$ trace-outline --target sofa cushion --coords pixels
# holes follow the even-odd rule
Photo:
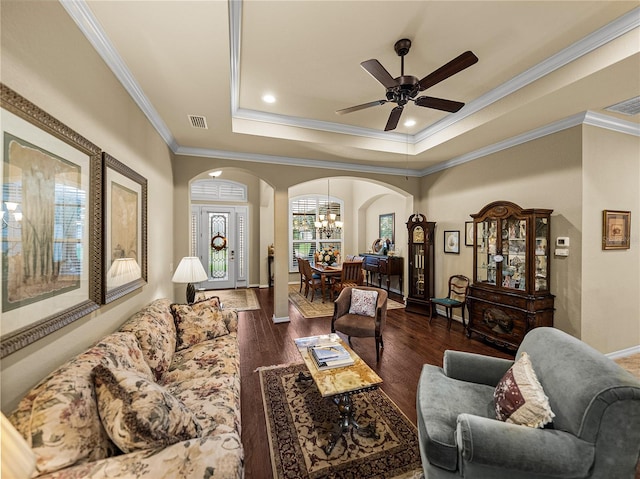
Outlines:
[[[198,377],[211,377],[221,375],[239,375],[239,348],[236,333],[199,343],[189,348],[177,351],[169,370],[163,376],[160,382],[164,385],[175,383]]]
[[[496,386],[494,393],[495,410],[497,419],[515,424],[533,427],[542,427],[551,421],[555,415],[550,408],[548,399],[537,377],[527,353],[523,352],[518,360],[510,368]]]
[[[117,332],[110,335],[85,352],[75,357],[47,376],[24,397],[16,410],[9,417],[11,421],[26,439],[37,457],[36,468],[39,474],[55,471],[82,461],[92,461],[114,455],[116,449],[103,427],[98,412],[91,373],[98,364],[136,371],[142,378],[153,379],[153,375],[145,359],[135,336],[130,333]]]
[[[173,317],[170,310],[170,302],[167,298],[154,301],[132,316],[121,326],[120,330],[133,333],[137,337],[146,360],[154,373],[157,381],[169,367],[176,348],[176,332]]]
[[[228,335],[229,331],[218,307],[216,306],[217,300],[211,299],[189,305],[185,304],[171,304],[170,308],[175,321],[177,336],[176,350],[181,350],[189,347],[204,341],[213,339],[220,336]]]
[[[349,314],[361,315],[364,316],[375,317],[377,304],[378,292],[370,290],[362,290],[354,288],[351,291],[351,301],[349,310]]]
[[[145,377],[131,370],[112,368],[98,365],[93,372],[99,414],[103,425],[113,442],[124,452],[132,452],[136,450],[160,448],[198,436],[201,430],[200,426],[192,412],[180,401],[159,385]]]
[[[223,375],[212,377],[196,377],[167,385],[166,388],[186,405],[195,415],[202,427],[202,435],[214,435],[232,432],[241,433],[240,424],[240,378],[236,375]]]
[[[420,437],[421,447],[424,451],[428,460],[432,465],[452,471],[456,470],[458,462],[458,451],[455,437],[458,415],[465,413],[488,418],[495,419],[495,414],[493,410],[493,386],[466,382],[447,377],[441,368],[430,365],[424,365],[418,385],[417,398],[418,416],[422,418],[421,427],[425,433]]]

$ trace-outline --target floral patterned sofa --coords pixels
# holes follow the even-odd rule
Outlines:
[[[30,391],[9,418],[37,454],[36,477],[41,478],[239,478],[243,477],[243,452],[240,435],[240,380],[237,335],[237,311],[219,309],[216,298],[189,305],[176,305],[165,299],[156,300],[128,319],[119,330],[106,337],[53,372]]]

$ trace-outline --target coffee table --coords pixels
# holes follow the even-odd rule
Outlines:
[[[355,420],[355,411],[352,396],[359,393],[376,389],[382,380],[336,333],[297,339],[296,344],[310,375],[300,374],[297,381],[306,381],[313,380],[323,398],[327,398],[337,405],[341,418],[332,431],[328,445],[324,449],[325,453],[329,456],[341,436],[352,428],[363,437],[379,438],[375,424],[361,425]],[[328,345],[335,343],[342,345],[349,353],[354,361],[353,365],[331,369],[319,370],[307,347],[314,342],[318,344]]]

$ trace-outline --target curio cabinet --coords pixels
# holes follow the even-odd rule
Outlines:
[[[500,346],[516,350],[525,334],[533,328],[541,326],[553,326],[554,297],[550,292],[550,217],[553,210],[543,209],[523,209],[511,202],[499,201],[486,205],[480,212],[471,215],[474,221],[474,238],[473,279],[467,302],[470,317],[467,335],[475,333]]]

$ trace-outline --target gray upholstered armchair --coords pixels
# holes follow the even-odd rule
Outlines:
[[[423,468],[427,479],[460,477],[497,479],[574,478],[633,479],[640,452],[640,381],[606,357],[579,340],[554,328],[536,328],[527,334],[518,350],[516,361],[525,351],[556,417],[543,428],[534,428],[496,420],[493,395],[496,385],[515,361],[455,351],[445,351],[443,368],[425,365],[419,381],[417,396],[417,420]]]

